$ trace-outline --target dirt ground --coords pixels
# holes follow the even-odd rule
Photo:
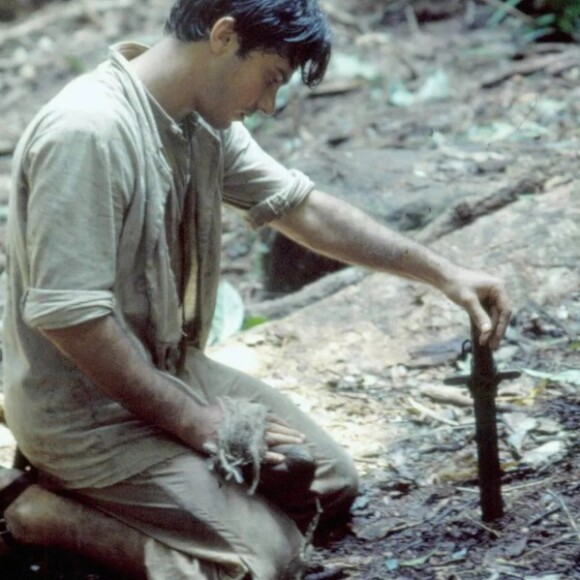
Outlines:
[[[578,162],[580,139],[580,47],[566,44],[522,44],[517,18],[490,27],[490,2],[402,2],[336,0],[324,2],[334,27],[335,49],[327,80],[311,94],[295,86],[285,97],[277,118],[258,121],[253,129],[259,142],[281,162],[307,171],[322,186],[369,210],[378,218],[466,264],[495,270],[506,279],[515,306],[512,324],[495,360],[500,370],[518,369],[521,377],[500,383],[497,404],[504,518],[484,523],[481,516],[472,402],[465,388],[444,386],[444,379],[469,372],[469,361],[461,349],[470,331],[462,313],[426,288],[382,276],[347,269],[288,296],[264,279],[265,235],[247,231],[235,215],[224,214],[223,276],[240,292],[249,313],[271,321],[213,347],[213,356],[256,374],[287,393],[351,451],[361,474],[361,493],[354,506],[352,521],[317,543],[307,579],[559,580],[580,578],[580,370],[580,212]],[[4,238],[10,159],[19,135],[34,112],[70,78],[92,67],[106,55],[106,46],[124,38],[152,42],[159,35],[168,0],[125,0],[116,2],[54,2],[0,25],[0,243]],[[0,560],[0,578],[113,579],[112,574],[63,554],[27,563]],[[0,462],[9,465],[15,445],[6,429],[0,431]],[[308,282],[321,265],[304,255],[294,260]]]

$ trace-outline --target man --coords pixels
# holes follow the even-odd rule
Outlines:
[[[211,361],[202,354],[213,314],[219,268],[220,203],[242,211],[251,227],[270,225],[313,250],[344,261],[430,283],[467,310],[481,330],[482,341],[497,347],[510,316],[502,281],[483,273],[464,269],[380,225],[347,204],[315,189],[305,175],[281,167],[259,148],[239,121],[257,111],[272,115],[277,91],[298,68],[310,87],[322,79],[330,53],[329,28],[315,0],[177,0],[170,13],[164,38],[150,49],[129,43],[114,49],[108,62],[69,85],[35,117],[17,148],[10,212],[8,301],[5,322],[5,388],[7,420],[23,453],[38,471],[41,487],[13,470],[0,470],[0,503],[10,541],[76,550],[135,578],[226,578],[287,579],[301,577],[305,533],[319,511],[323,521],[345,516],[356,494],[357,478],[352,461],[334,441],[281,394],[253,378]],[[306,484],[292,469],[291,454],[298,449],[312,455],[316,471]],[[268,477],[281,472],[283,483],[268,487]]]

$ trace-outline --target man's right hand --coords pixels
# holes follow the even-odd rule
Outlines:
[[[113,316],[109,315],[77,325],[58,329],[42,329],[43,334],[110,398],[118,402],[147,424],[155,426],[175,436],[186,445],[202,453],[205,441],[217,436],[218,430],[223,421],[225,412],[219,405],[203,406],[172,383],[164,373],[160,372],[140,355]]]
[[[200,407],[198,417],[195,422],[196,440],[194,448],[203,453],[205,443],[217,440],[219,429],[228,411],[219,402],[211,405]],[[268,448],[271,448],[286,444],[295,445],[302,445],[305,441],[305,436],[289,425],[286,421],[274,414],[268,414],[265,432],[265,442]],[[264,457],[264,463],[271,464],[282,464],[286,458],[281,452],[267,451]]]
[[[43,334],[83,371],[106,395],[120,403],[145,422],[159,427],[171,433],[197,451],[204,453],[204,443],[217,439],[219,428],[223,422],[227,411],[220,403],[202,406],[177,388],[168,388],[165,377],[140,357],[112,315],[75,326],[59,329],[43,330]],[[266,444],[268,448],[284,444],[304,444],[305,436],[288,425],[286,421],[275,415],[268,415],[265,433]],[[286,458],[280,453],[267,451],[264,458],[265,463],[282,464]]]
[[[193,448],[201,453],[205,453],[205,444],[209,442],[217,440],[220,427],[224,420],[226,411],[222,404],[212,404],[214,405],[201,406],[194,421],[195,429],[195,433],[192,444]]]
[[[287,444],[294,445],[304,445],[306,438],[302,433],[293,428],[284,420],[276,415],[272,414],[268,416],[268,421],[266,427],[266,442],[269,448],[275,447],[281,445]],[[285,455],[272,451],[267,451],[263,462],[271,464],[279,464],[285,462]]]

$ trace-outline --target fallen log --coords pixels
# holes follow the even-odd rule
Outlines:
[[[465,227],[481,217],[499,210],[508,205],[517,201],[520,195],[540,191],[545,178],[539,176],[523,177],[515,183],[500,188],[486,195],[469,196],[460,200],[429,224],[417,234],[416,239],[422,243],[430,243],[458,229]]]
[[[296,311],[330,296],[345,287],[356,284],[366,277],[370,272],[357,268],[351,267],[327,275],[295,292],[284,297],[247,305],[246,312],[248,317],[263,317],[269,320],[280,319]]]
[[[570,50],[566,53],[562,53],[538,56],[515,62],[505,69],[498,73],[495,73],[483,79],[481,86],[484,89],[494,88],[503,82],[515,76],[528,76],[540,71],[545,71],[549,74],[556,76],[560,74],[565,70],[579,65],[580,58],[580,51],[576,48]]]

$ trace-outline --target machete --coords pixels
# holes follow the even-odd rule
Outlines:
[[[501,380],[517,378],[522,374],[518,371],[497,372],[490,346],[480,344],[479,337],[479,330],[471,320],[471,340],[464,343],[464,352],[469,349],[471,353],[471,375],[446,378],[443,383],[450,385],[467,385],[473,399],[476,431],[475,436],[477,445],[478,461],[478,472],[480,492],[480,502],[483,521],[488,522],[501,518],[504,513],[501,492],[501,471],[499,458],[495,400],[497,393],[497,387]]]

